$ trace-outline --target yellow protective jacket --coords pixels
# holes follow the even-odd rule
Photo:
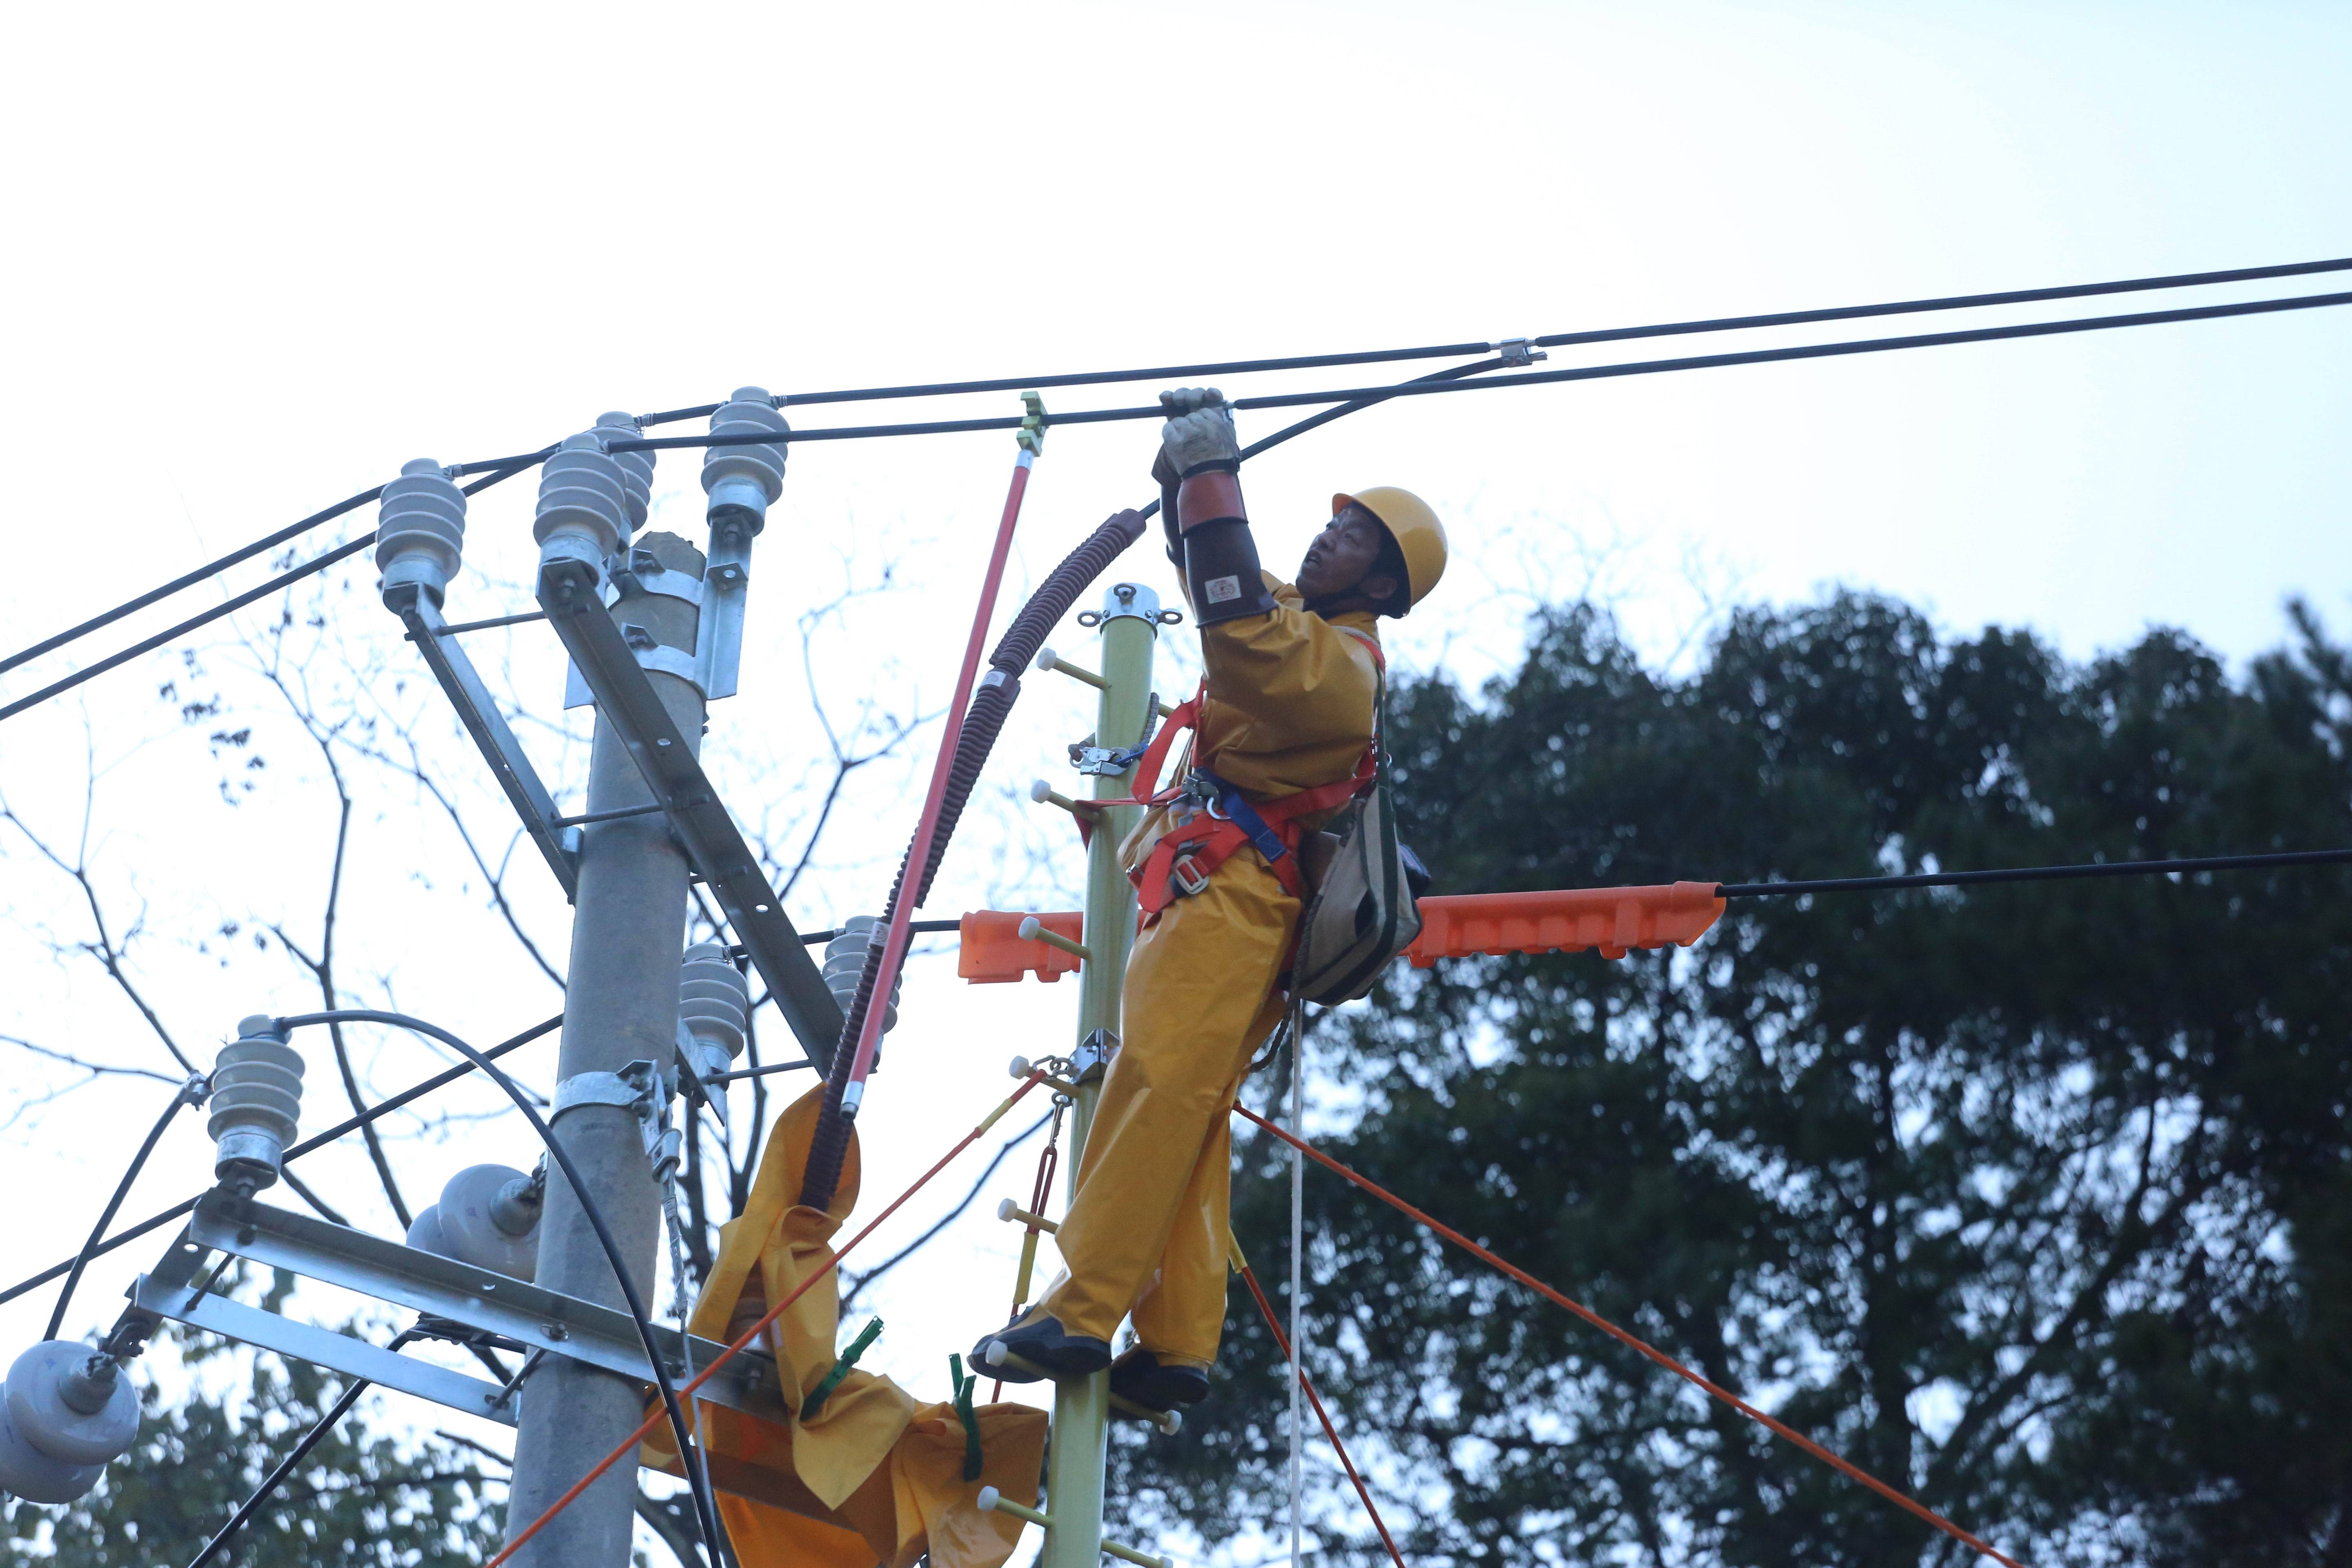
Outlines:
[[[964,1480],[965,1434],[952,1404],[919,1402],[887,1377],[852,1370],[812,1420],[776,1425],[719,1405],[699,1405],[694,1414],[725,1525],[746,1568],[909,1568],[927,1552],[934,1568],[997,1568],[1010,1556],[1024,1526],[1017,1518],[977,1510],[977,1493],[989,1484],[1019,1503],[1034,1501],[1041,1468],[1047,1417],[1039,1408],[1002,1403],[977,1407],[984,1466],[979,1478]],[[824,1086],[818,1085],[782,1114],[772,1131],[745,1211],[721,1229],[721,1247],[689,1321],[692,1332],[728,1342],[832,1259],[831,1241],[857,1199],[860,1164],[854,1136],[830,1212],[796,1205]],[[795,1411],[833,1367],[839,1315],[838,1271],[835,1269],[800,1296],[762,1337],[760,1347],[777,1356],[785,1405]],[[678,1474],[674,1440],[666,1424],[644,1442],[643,1462]],[[730,1331],[740,1306],[758,1309]]]
[[[1371,742],[1379,673],[1370,644],[1378,645],[1377,616],[1371,611],[1346,612],[1329,620],[1305,609],[1297,587],[1262,571],[1264,583],[1277,603],[1272,612],[1213,624],[1202,629],[1205,693],[1196,734],[1178,771],[1199,764],[1239,789],[1255,805],[1349,777]],[[1168,807],[1150,811],[1122,846],[1122,862],[1130,869],[1141,865],[1168,824]],[[1337,811],[1302,819],[1311,830]]]

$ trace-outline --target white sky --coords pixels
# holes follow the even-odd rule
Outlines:
[[[19,544],[0,586],[9,649],[431,455],[446,462],[534,447],[611,408],[710,401],[747,380],[776,391],[1443,342],[2314,258],[2352,252],[2352,127],[2341,109],[2352,13],[2338,5],[1166,5],[48,9],[16,17],[5,61],[0,419],[11,433]],[[1333,489],[1402,482],[1429,497],[1455,531],[1457,574],[1397,646],[1475,678],[1508,661],[1528,597],[1602,584],[1652,651],[1670,651],[1723,594],[1784,601],[1853,583],[1928,605],[1949,629],[2028,625],[2079,657],[2178,624],[2240,661],[2279,640],[2290,593],[2347,623],[2350,315],[2336,311],[1410,402],[1357,416],[1255,465],[1249,489],[1270,560],[1287,564]],[[142,980],[175,1032],[206,1054],[240,1013],[306,1000],[281,959],[193,951],[222,918],[314,921],[329,817],[298,736],[260,722],[272,769],[245,808],[223,807],[210,755],[152,700],[173,666],[161,655],[0,730],[0,790],[45,832],[73,837],[89,746],[100,767],[98,875],[120,919],[145,905]],[[794,616],[890,565],[898,590],[862,603],[813,647],[834,708],[942,702],[1012,448],[993,435],[803,447],[757,560],[744,696],[716,710],[709,752],[740,815],[786,814],[814,742]],[[346,941],[354,982],[488,1042],[553,1009],[555,994],[488,920],[445,827],[372,774]],[[1009,1054],[1060,1043],[1075,987],[955,993],[939,958],[919,967],[877,1091],[872,1197],[969,1122]],[[87,968],[51,963],[39,933],[82,934],[71,889],[5,837],[3,1030],[117,1062],[162,1059],[122,1001]],[[56,1194],[11,1219],[12,1253],[29,1269],[70,1248],[163,1090],[119,1079],[56,1101],[0,1134],[11,1189]],[[1029,582],[1106,512],[1146,498],[1150,426],[1066,428],[1051,437],[1022,538]],[[929,752],[859,774],[848,826],[793,914],[812,926],[877,901]],[[885,1297],[881,1361],[926,1391],[973,1331],[962,1280],[936,1274]],[[512,483],[476,507],[454,616],[525,608],[530,489]],[[932,913],[1074,881],[1074,851],[1033,868],[1010,807],[971,825]],[[1075,696],[1034,679],[993,784],[1014,789],[1086,725]],[[506,1125],[401,1153],[418,1203],[458,1163],[530,1154]],[[125,1215],[194,1190],[209,1151],[191,1122],[170,1141]],[[500,846],[499,808],[457,739],[434,731],[427,752]],[[355,569],[334,629],[398,664],[392,628]],[[556,720],[546,638],[506,639],[520,698]],[[795,415],[805,424],[1016,410],[1003,398]],[[699,537],[694,464],[667,457],[661,521]],[[526,864],[513,879],[541,944],[563,951],[562,906]],[[70,1332],[108,1315],[143,1245],[92,1273]],[[382,1225],[363,1166],[321,1156],[316,1180]],[[369,1081],[385,1093],[428,1069],[421,1049],[387,1043]],[[39,1332],[47,1292],[0,1310],[0,1351]],[[1149,387],[1047,395],[1056,409],[1142,402]],[[1924,330],[1902,321],[1659,351]],[[259,713],[225,654],[208,658],[211,684]],[[2201,296],[2241,299],[2341,288],[2321,278]],[[335,1114],[332,1069],[318,1056],[310,1126]],[[2126,299],[1973,321],[2155,308]],[[57,661],[0,679],[11,697],[71,666]],[[16,1052],[10,1079],[32,1092],[58,1080]],[[1295,388],[1379,378],[1349,370],[1283,379]],[[943,1270],[1001,1239],[982,1221]],[[970,1287],[992,1300],[1010,1268],[991,1262]],[[1164,587],[1165,566],[1139,550],[1125,567]],[[1627,344],[1551,365],[1648,356]],[[1025,1195],[1027,1154],[999,1174]]]

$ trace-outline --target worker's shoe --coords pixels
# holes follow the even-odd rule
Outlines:
[[[973,1346],[971,1360],[975,1371],[1013,1383],[1035,1382],[1040,1375],[1056,1380],[1088,1376],[1110,1365],[1110,1346],[1102,1339],[1069,1332],[1052,1314],[1035,1309],[1014,1326],[982,1336]],[[1038,1370],[1034,1372],[991,1358],[992,1348],[998,1346]]]
[[[1155,1411],[1166,1412],[1177,1406],[1199,1404],[1207,1397],[1209,1384],[1206,1367],[1192,1363],[1162,1360],[1151,1351],[1137,1347],[1121,1355],[1112,1368],[1109,1382],[1110,1392]]]

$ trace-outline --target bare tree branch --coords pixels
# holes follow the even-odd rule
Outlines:
[[[113,1075],[143,1077],[175,1085],[184,1080],[152,1069],[96,1063],[9,1035],[0,1034],[0,1042],[15,1046],[39,1056],[70,1066],[89,1075],[89,1082],[102,1076]]]

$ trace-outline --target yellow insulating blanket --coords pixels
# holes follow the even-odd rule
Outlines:
[[[965,1434],[952,1403],[920,1404],[887,1377],[852,1369],[811,1421],[778,1425],[719,1405],[699,1405],[695,1418],[726,1528],[746,1568],[908,1568],[928,1552],[935,1568],[998,1568],[1011,1555],[1024,1525],[1009,1514],[980,1512],[975,1500],[982,1487],[993,1486],[1013,1501],[1035,1502],[1047,1425],[1044,1410],[997,1403],[977,1407],[984,1462],[980,1478],[964,1480]],[[860,1159],[854,1131],[831,1212],[795,1205],[824,1091],[822,1084],[784,1110],[771,1133],[745,1211],[721,1229],[721,1249],[689,1321],[693,1333],[726,1342],[832,1260],[832,1240],[856,1203]],[[831,1270],[803,1294],[754,1344],[777,1357],[784,1402],[794,1413],[833,1367],[839,1315],[838,1270]],[[645,1440],[643,1462],[673,1474],[681,1472],[667,1424]]]

